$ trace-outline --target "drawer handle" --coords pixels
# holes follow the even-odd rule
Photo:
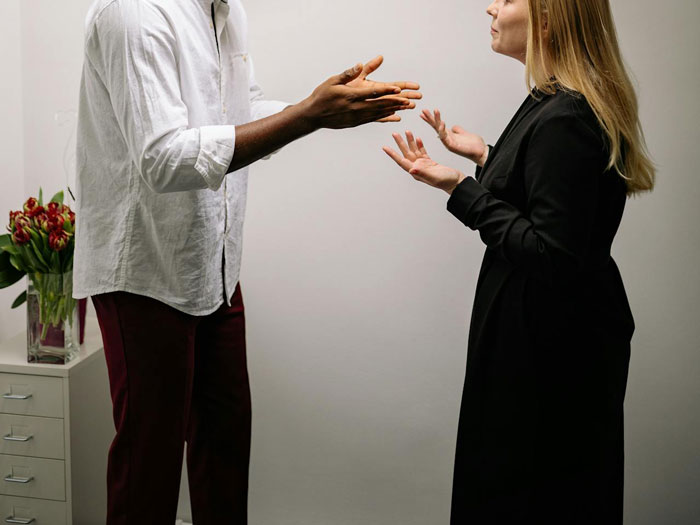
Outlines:
[[[5,519],[5,523],[21,524],[25,525],[30,524],[35,522],[35,518],[17,518],[13,516],[10,516]]]
[[[3,394],[3,398],[7,399],[20,400],[24,400],[28,399],[32,397],[32,394],[22,395],[7,393]]]
[[[8,435],[3,436],[3,439],[7,441],[26,442],[32,439],[34,435],[26,436],[15,436],[11,434],[6,434]]]
[[[31,482],[34,478],[33,476],[28,478],[20,477],[15,477],[10,475],[5,477],[4,480],[8,482],[25,484]]]

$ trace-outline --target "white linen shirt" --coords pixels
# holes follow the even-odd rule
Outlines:
[[[230,300],[239,278],[248,168],[226,175],[234,154],[236,126],[274,114],[288,105],[282,102],[266,101],[256,83],[247,47],[247,18],[239,0],[98,0],[91,6],[86,20],[85,53],[80,96],[77,143],[76,250],[74,268],[74,295],[77,299],[118,290],[152,297],[190,315],[207,315]]]

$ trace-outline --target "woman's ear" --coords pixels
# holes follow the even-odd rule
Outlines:
[[[549,33],[548,28],[549,28],[548,23],[548,14],[547,12],[543,12],[542,23],[542,27],[543,35],[545,39],[548,37]]]

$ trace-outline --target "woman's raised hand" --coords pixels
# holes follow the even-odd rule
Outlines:
[[[445,191],[450,195],[454,189],[465,177],[462,173],[452,168],[438,164],[430,158],[424,145],[420,138],[415,139],[411,131],[406,131],[406,142],[398,132],[392,135],[401,153],[400,154],[391,148],[386,146],[382,148],[399,166],[412,175],[414,179]]]
[[[480,166],[483,166],[488,156],[488,148],[484,140],[481,136],[468,132],[459,126],[454,126],[448,130],[445,123],[441,118],[440,111],[436,109],[433,113],[424,109],[420,116],[427,123],[437,132],[439,138],[448,150],[471,160]]]

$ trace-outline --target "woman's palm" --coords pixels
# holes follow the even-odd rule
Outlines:
[[[447,149],[454,153],[458,154],[471,160],[482,166],[488,151],[485,142],[481,136],[467,131],[459,126],[454,126],[448,130],[445,123],[441,118],[440,111],[436,110],[432,114],[427,110],[423,110],[420,117],[438,133],[438,136]]]

